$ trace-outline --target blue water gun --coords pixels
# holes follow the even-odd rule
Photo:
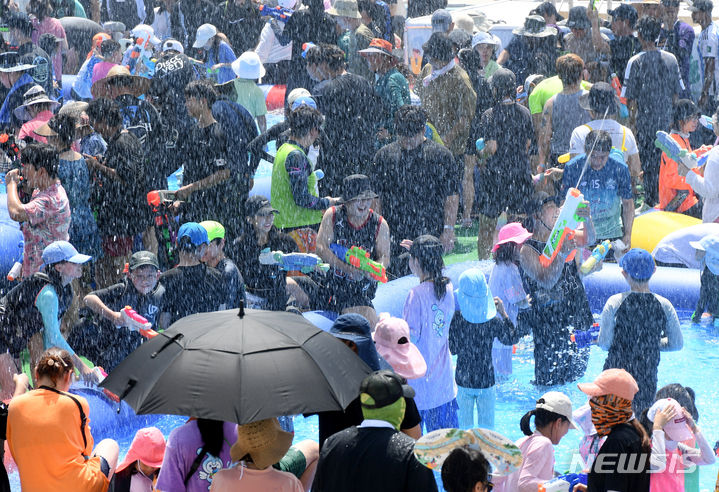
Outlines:
[[[261,16],[269,16],[281,22],[286,23],[292,15],[294,11],[290,9],[279,6],[273,7],[266,5],[259,5],[259,12]]]
[[[302,253],[291,253],[287,254],[280,251],[271,251],[266,247],[260,254],[259,259],[260,263],[266,265],[279,265],[281,270],[290,271],[300,271],[303,273],[309,273],[313,271],[319,271],[324,273],[329,270],[329,264],[323,263],[320,257],[314,254]]]
[[[704,146],[694,152],[690,152],[686,149],[680,147],[678,142],[667,133],[663,131],[657,131],[654,143],[656,147],[663,151],[668,157],[676,162],[680,162],[685,166],[690,169],[703,166],[706,162],[708,158],[710,147]]]
[[[581,264],[580,271],[585,275],[595,268],[596,265],[605,259],[609,251],[612,247],[611,241],[607,240],[603,240],[600,244],[596,246],[592,252],[591,256],[585,261]]]
[[[538,486],[538,492],[573,492],[576,485],[580,484],[587,485],[587,474],[565,474],[557,477]]]
[[[483,138],[480,138],[476,140],[475,145],[477,152],[481,152],[485,147],[485,142]]]
[[[699,121],[702,126],[709,130],[713,130],[713,118],[710,116],[705,115],[701,115]]]
[[[578,330],[573,332],[570,336],[570,340],[574,341],[578,348],[585,348],[591,345],[596,343],[598,339],[600,328],[598,323],[594,323],[589,330]]]

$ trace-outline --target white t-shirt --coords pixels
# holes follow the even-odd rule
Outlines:
[[[719,49],[719,26],[713,21],[708,27],[699,34],[698,51],[702,58],[702,63],[699,65],[702,72],[702,82],[704,79],[704,61],[708,58],[713,58],[716,60]],[[719,78],[719,63],[715,62],[714,73],[714,83],[709,89],[709,94],[714,96],[717,92],[716,89]]]
[[[658,261],[675,264],[682,264],[690,268],[699,269],[701,265],[699,260],[696,259],[696,251],[689,243],[694,241],[698,241],[706,236],[719,234],[719,224],[713,223],[704,223],[683,228],[669,234],[660,241],[652,252],[652,256]]]
[[[611,119],[603,120],[594,120],[578,127],[573,130],[570,140],[570,154],[574,155],[585,153],[585,139],[591,130],[597,130],[601,129],[608,132],[612,139],[612,144],[615,148],[623,151],[625,162],[627,161],[629,156],[638,154],[638,150],[635,137],[630,129]]]
[[[267,22],[262,29],[257,47],[255,48],[255,52],[260,58],[263,64],[274,63],[285,60],[290,60],[292,51],[292,41],[284,46],[279,43],[269,22]],[[284,28],[283,24],[279,23],[280,27]]]

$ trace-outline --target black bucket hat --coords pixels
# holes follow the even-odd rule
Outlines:
[[[375,198],[378,196],[371,188],[370,180],[366,175],[358,174],[354,174],[344,178],[342,185],[342,194],[341,198],[343,203],[359,199],[366,199]]]

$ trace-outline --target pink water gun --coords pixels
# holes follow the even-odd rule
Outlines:
[[[141,335],[149,339],[153,338],[159,334],[152,329],[152,324],[147,319],[140,315],[133,309],[129,306],[125,306],[121,311],[123,319],[128,327],[139,331]]]

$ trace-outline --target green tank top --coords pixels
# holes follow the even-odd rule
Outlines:
[[[302,153],[305,159],[308,159],[302,148],[292,143],[285,143],[279,148],[275,157],[272,174],[271,189],[271,203],[279,212],[275,219],[275,225],[279,228],[294,228],[312,225],[320,223],[323,215],[323,211],[304,208],[297,205],[294,200],[288,173],[285,166],[285,162],[289,154],[296,150]],[[315,197],[319,196],[316,176],[313,171],[308,177],[307,184],[309,193]]]

